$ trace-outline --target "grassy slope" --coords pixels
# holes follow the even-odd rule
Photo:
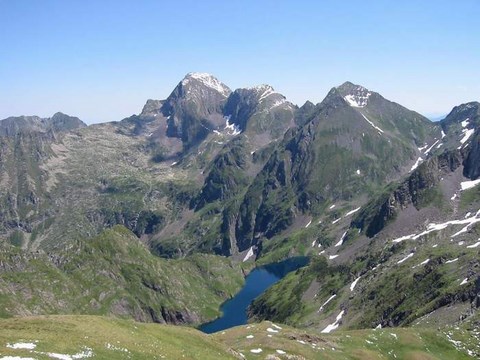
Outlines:
[[[171,318],[168,322],[200,322],[213,318],[219,314],[218,308],[224,300],[234,295],[240,288],[243,282],[243,275],[239,266],[235,265],[228,259],[216,256],[199,254],[179,260],[167,260],[156,257],[129,231],[121,226],[115,226],[94,238],[82,241],[51,259],[41,254],[32,255],[18,249],[10,249],[0,252],[0,301],[0,316],[16,315],[59,314],[77,313],[102,315],[109,314],[131,317],[144,321],[162,321],[167,313]]]
[[[469,359],[463,348],[468,343],[467,349],[474,349],[475,344],[465,331],[452,329],[447,332],[439,332],[431,330],[415,329],[366,330],[321,334],[302,331],[283,326],[279,329],[269,322],[265,322],[237,327],[221,333],[206,335],[190,328],[151,324],[144,324],[110,318],[90,316],[49,316],[0,320],[0,356],[11,356],[34,357],[38,359],[49,359],[47,355],[24,350],[7,348],[6,345],[21,342],[35,343],[37,352],[71,355],[90,349],[95,359],[158,359],[162,358],[175,359],[241,359],[242,355],[247,359],[263,359],[270,355],[269,359],[395,359]],[[260,354],[251,353],[251,349],[263,349]],[[462,341],[456,345],[447,339],[449,335],[454,341]],[[276,350],[282,350],[287,354],[278,354]],[[246,337],[253,334],[253,338]]]

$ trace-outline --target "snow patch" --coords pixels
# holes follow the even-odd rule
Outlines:
[[[381,133],[384,133],[384,131],[378,127],[365,116],[366,115],[361,114],[368,123],[374,128]]]
[[[477,242],[477,243],[467,246],[467,248],[475,248],[479,246],[480,246],[480,242]]]
[[[31,343],[21,342],[19,343],[12,343],[14,344],[7,343],[6,347],[8,348],[15,349],[24,349],[31,350],[35,349],[37,345],[35,343]]]
[[[344,238],[346,237],[347,231],[345,231],[341,237],[341,238],[337,244],[335,244],[335,247],[338,247],[342,245],[343,243]]]
[[[333,299],[336,297],[336,294],[334,294],[328,298],[321,306],[317,312],[319,312],[323,311],[324,307]]]
[[[267,332],[274,333],[278,333],[279,331],[280,330],[276,330],[274,329],[269,327],[268,329],[267,327]]]
[[[336,224],[337,222],[341,220],[341,218],[339,218],[337,219],[333,221],[332,220],[332,224]]]
[[[398,243],[403,241],[406,240],[413,238],[416,234],[409,234],[411,235],[406,235],[395,239],[391,241],[394,243]]]
[[[412,171],[416,169],[420,164],[420,163],[424,161],[423,160],[420,156],[415,163],[411,168],[410,171]]]
[[[442,129],[441,132],[441,138],[443,139],[446,135]]]
[[[194,79],[200,82],[204,85],[218,92],[226,98],[230,93],[230,89],[213,76],[207,73],[193,72],[188,74],[182,82],[182,85],[187,85],[190,81],[190,79]]]
[[[335,208],[336,205],[334,204],[329,207],[330,210],[334,208]]]
[[[413,256],[414,254],[415,253],[411,253],[409,254],[405,257],[397,262],[397,264],[401,264],[402,263]]]
[[[357,169],[356,172],[357,175],[361,175],[361,173],[360,169]]]
[[[253,246],[251,246],[248,251],[246,255],[243,260],[243,262],[245,262],[249,259],[254,256]]]
[[[480,184],[480,179],[477,179],[477,180],[461,182],[461,191],[463,191],[474,187]]]
[[[350,286],[350,291],[353,291],[354,289],[361,277],[359,276],[358,278],[354,280]]]
[[[420,266],[425,265],[430,261],[430,259],[426,259],[426,260],[417,265],[413,266],[412,269],[416,268]]]
[[[361,209],[361,207],[359,207],[355,209],[350,211],[351,212],[347,212],[345,215],[345,217],[349,216],[355,213]]]
[[[286,354],[286,352],[282,350],[278,349],[277,348],[276,352],[281,355]]]
[[[473,134],[475,131],[475,129],[464,129],[462,132],[464,135],[462,139],[460,139],[460,143],[463,145]]]
[[[311,225],[312,221],[311,219],[305,226],[305,228],[307,228]]]
[[[251,349],[250,352],[257,354],[261,353],[263,350],[260,348],[256,348],[258,349]]]
[[[253,339],[254,337],[254,335],[247,335],[246,338],[249,339]]]
[[[469,122],[469,118],[468,118],[463,121],[461,123],[462,128],[464,128],[468,126]]]
[[[330,324],[320,332],[324,333],[329,333],[334,330],[338,328],[339,324],[339,323],[345,312],[343,309],[336,318],[336,320],[334,323]]]
[[[460,284],[460,285],[464,285],[468,283],[468,278],[467,278],[463,279],[463,280]]]
[[[371,94],[370,92],[362,92],[364,93],[360,93],[354,94],[356,95],[350,94],[345,96],[344,99],[350,106],[363,108],[364,107],[368,104],[368,100]]]
[[[433,145],[432,145],[426,150],[424,154],[427,155],[431,150],[440,140],[438,140],[434,142]]]
[[[34,358],[28,357],[12,356],[3,356],[5,357],[1,357],[0,360],[37,360]]]
[[[240,128],[236,125],[234,123],[230,123],[229,121],[231,117],[232,116],[225,116],[224,118],[226,122],[225,126],[225,130],[227,130],[227,134],[233,136],[239,135],[241,132]]]
[[[432,223],[428,224],[427,229],[419,234],[413,234],[407,235],[397,239],[393,240],[394,242],[398,242],[409,239],[415,240],[423,236],[435,231],[439,231],[444,229],[452,225],[466,225],[462,229],[453,235],[452,234],[452,238],[457,236],[467,231],[470,226],[480,221],[480,209],[474,216],[470,217],[460,220],[454,220],[443,223],[438,224]]]
[[[261,102],[269,96],[276,93],[272,87],[268,85],[261,85],[254,88],[254,90],[258,91],[262,91],[258,101]]]
[[[450,260],[446,261],[446,264],[453,263],[459,260],[457,259],[459,258],[457,258]]]
[[[330,255],[329,258],[330,260],[334,259],[340,255]]]

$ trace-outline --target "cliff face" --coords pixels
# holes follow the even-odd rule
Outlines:
[[[352,222],[352,226],[364,230],[368,237],[372,237],[379,233],[390,222],[395,218],[398,212],[412,205],[419,209],[424,206],[428,205],[428,192],[439,184],[441,177],[454,171],[462,165],[462,155],[460,151],[449,151],[430,159],[421,165],[406,179],[398,185],[390,186],[387,192],[371,203],[367,204]]]

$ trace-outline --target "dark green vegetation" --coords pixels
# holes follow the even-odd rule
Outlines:
[[[474,102],[455,107],[443,122],[435,123],[360,86],[348,83],[332,89],[321,103],[296,107],[267,85],[232,91],[213,77],[205,74],[188,74],[166,100],[148,100],[141,113],[118,122],[87,126],[77,119],[60,113],[47,120],[36,117],[9,118],[0,122],[0,315],[78,314],[113,315],[145,321],[198,324],[217,315],[220,303],[234,294],[242,285],[243,273],[257,264],[266,264],[295,256],[311,256],[311,264],[288,275],[254,302],[249,312],[253,318],[273,320],[318,331],[328,328],[357,329],[378,327],[462,325],[476,316],[480,303],[479,224],[480,194],[475,182],[480,175],[480,103]],[[244,269],[238,264],[248,257]]]

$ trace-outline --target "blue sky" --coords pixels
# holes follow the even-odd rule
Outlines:
[[[379,92],[387,98],[427,115],[447,113],[454,105],[480,99],[480,0],[422,1],[291,1],[271,0],[253,1],[159,1],[85,0],[81,1],[47,0],[0,0],[0,118],[15,115],[32,115],[49,116],[58,111],[78,116],[88,123],[118,120],[139,112],[148,98],[165,99],[187,72],[196,71],[212,73],[233,89],[264,83],[270,84],[294,103],[301,105],[307,100],[320,103],[330,88],[348,80]]]

